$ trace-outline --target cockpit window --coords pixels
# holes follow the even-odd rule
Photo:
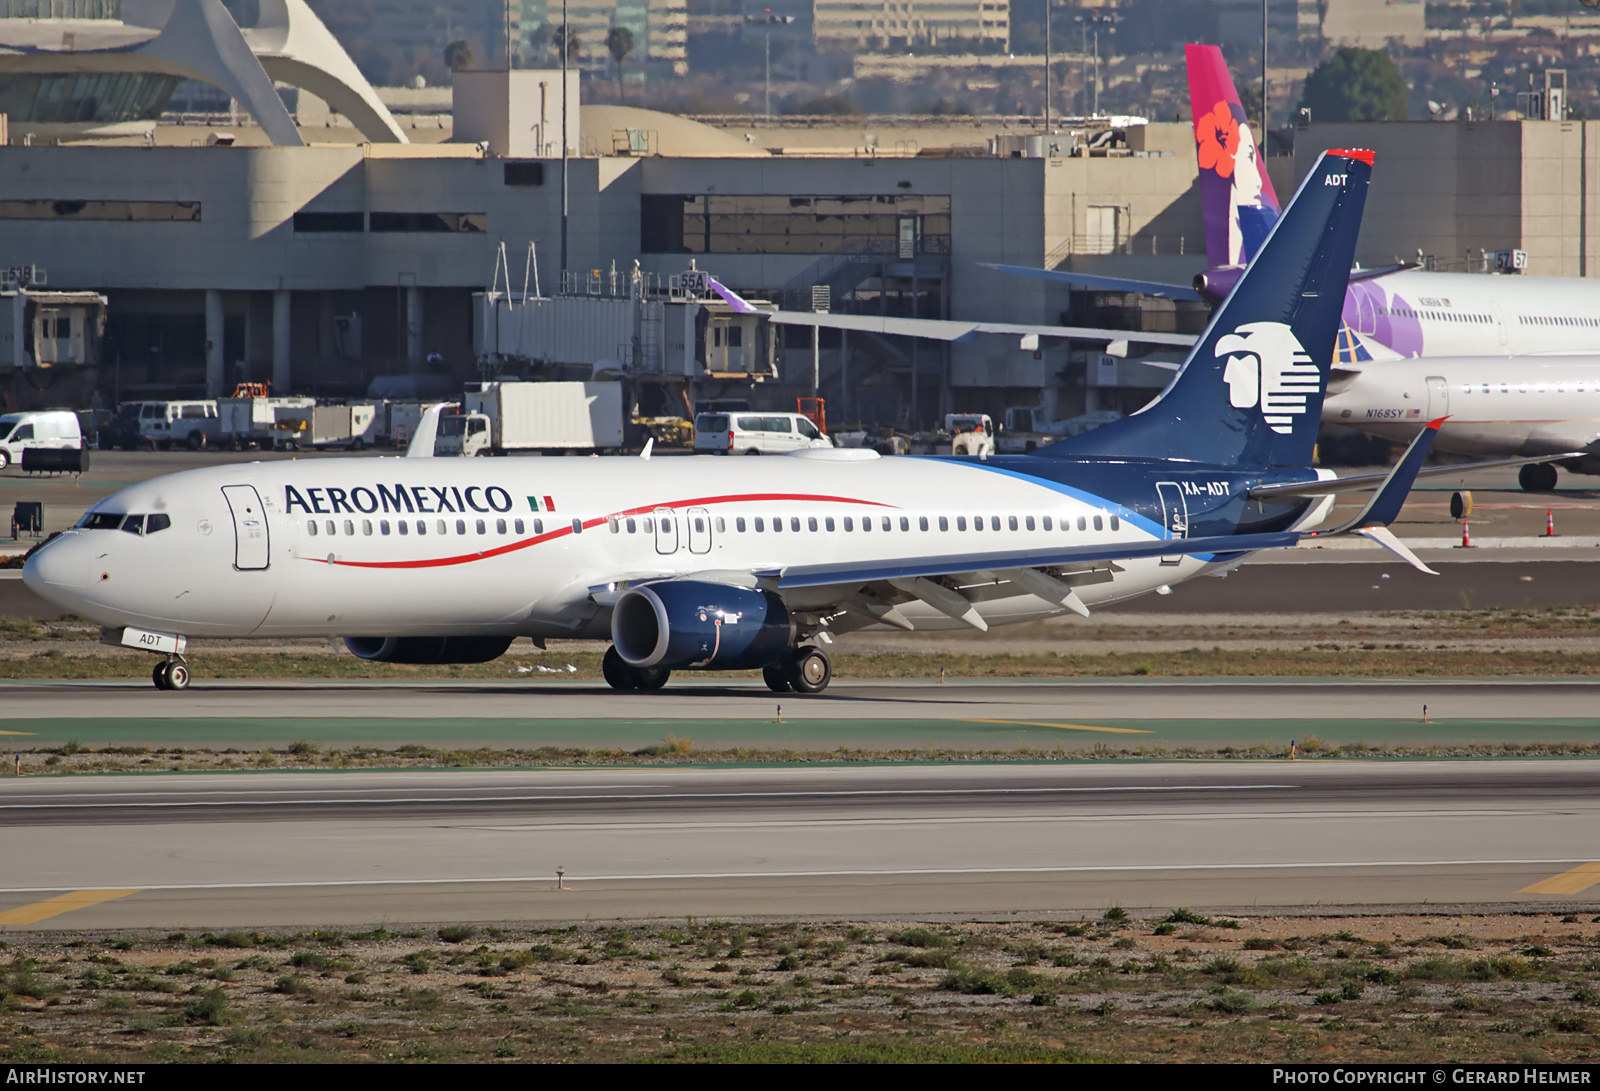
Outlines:
[[[165,514],[139,515],[132,515],[116,512],[105,512],[91,511],[82,518],[77,525],[79,529],[100,530],[119,530],[138,535],[149,535],[168,528],[172,525],[170,516]]]
[[[115,530],[122,526],[123,522],[126,517],[124,513],[91,511],[80,520],[79,527],[84,529],[101,530]]]

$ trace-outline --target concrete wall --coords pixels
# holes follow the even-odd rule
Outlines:
[[[1416,122],[1312,125],[1296,132],[1295,176],[1302,179],[1323,149],[1338,147],[1371,147],[1378,154],[1356,259],[1369,266],[1416,257],[1418,249],[1434,257],[1441,270],[1476,266],[1478,250],[1524,249],[1530,254],[1529,274],[1541,276],[1587,276],[1596,271],[1589,259],[1596,242],[1597,171],[1583,165],[1600,151],[1600,122],[1497,121],[1493,122]]]

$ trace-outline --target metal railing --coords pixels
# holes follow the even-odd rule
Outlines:
[[[1070,236],[1047,254],[1045,267],[1053,269],[1068,257],[1079,255],[1139,255],[1172,256],[1203,252],[1203,245],[1182,235],[1137,234],[1131,237],[1111,238],[1104,235],[1079,234]]]
[[[55,19],[94,19],[121,20],[121,0],[0,0],[0,18]]]

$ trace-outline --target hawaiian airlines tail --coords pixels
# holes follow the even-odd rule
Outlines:
[[[1189,43],[1185,49],[1199,166],[1199,181],[1209,264],[1214,267],[1246,265],[1265,239],[1279,215],[1279,205],[1258,146],[1219,47]]]
[[[1310,465],[1373,160],[1371,151],[1329,151],[1319,160],[1168,389],[1141,411],[1091,432],[1043,448],[1040,457],[1126,454],[1261,467]]]

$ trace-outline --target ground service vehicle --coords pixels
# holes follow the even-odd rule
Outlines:
[[[761,412],[699,414],[696,418],[694,448],[698,453],[753,455],[784,454],[799,450],[833,447],[832,443],[806,415],[799,413]]]
[[[466,388],[461,416],[441,419],[437,447],[438,455],[502,455],[520,451],[583,452],[617,451],[623,444],[623,396],[620,382],[492,382]]]

